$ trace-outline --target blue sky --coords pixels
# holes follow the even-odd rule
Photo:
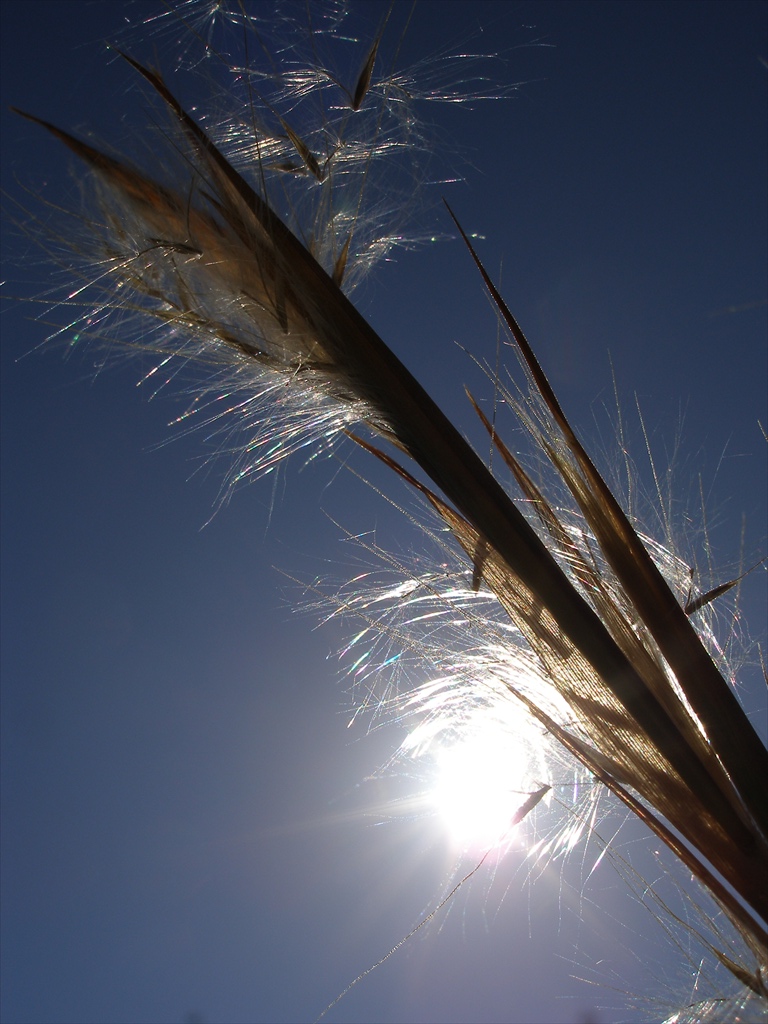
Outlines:
[[[211,520],[225,466],[206,462],[206,439],[167,426],[181,408],[174,396],[135,387],[143,366],[121,361],[97,374],[98,352],[31,351],[50,333],[35,307],[10,301],[3,312],[3,1019],[7,1021],[296,1021],[313,1019],[346,985],[407,933],[462,869],[435,820],[419,816],[382,823],[374,808],[410,789],[413,779],[371,779],[403,738],[397,726],[368,734],[363,720],[349,730],[349,688],[336,655],[353,627],[320,627],[300,588],[285,577],[354,576],[358,558],[332,521],[401,552],[420,548],[398,514],[335,462],[322,459],[243,489]],[[428,230],[451,233],[438,201],[443,190],[468,230],[484,237],[480,249],[589,447],[611,449],[612,362],[635,456],[642,462],[644,442],[634,414],[636,395],[661,467],[679,439],[675,484],[680,522],[695,550],[701,478],[718,579],[766,553],[766,459],[758,422],[766,423],[766,5],[756,3],[424,3],[417,6],[403,51],[406,62],[449,46],[504,53],[493,74],[521,86],[509,99],[465,109],[429,110],[439,132],[434,174],[463,180],[437,190],[423,217]],[[685,974],[606,864],[581,885],[597,852],[591,848],[526,886],[519,854],[474,877],[445,913],[351,991],[329,1021],[611,1021],[618,1007],[652,994],[659,977],[686,1000]],[[141,121],[143,99],[129,70],[108,57],[102,42],[160,4],[3,1],[2,14],[3,187],[31,207],[23,187],[77,204],[71,161],[56,142],[6,110],[13,103],[71,130],[95,129],[119,141],[123,114]],[[461,427],[474,429],[462,385],[484,386],[463,349],[492,359],[496,329],[465,250],[451,241],[398,255],[359,290],[360,308]],[[5,277],[10,295],[40,295],[50,285],[39,255],[4,222]],[[757,571],[742,587],[742,609],[758,637],[765,630],[765,576]],[[627,828],[628,849],[651,858],[637,829]],[[623,1009],[622,1020],[647,1020],[648,1006]],[[167,39],[157,44],[160,64],[173,61]],[[372,35],[383,7],[369,4]],[[761,703],[756,672],[743,675]],[[598,989],[577,980],[586,974],[605,982]]]

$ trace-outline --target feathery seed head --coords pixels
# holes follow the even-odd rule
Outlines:
[[[524,367],[528,390],[498,389],[560,481],[556,495],[550,495],[475,405],[523,500],[516,503],[349,300],[353,285],[405,238],[391,218],[399,197],[425,178],[413,165],[429,149],[413,113],[415,98],[455,101],[459,94],[434,80],[419,93],[409,74],[382,69],[382,32],[364,42],[345,34],[346,4],[321,5],[310,59],[299,65],[292,37],[279,62],[265,55],[263,8],[188,0],[171,9],[201,47],[200,62],[235,81],[239,112],[203,117],[184,106],[159,73],[125,56],[154,93],[171,123],[169,161],[148,167],[110,154],[40,120],[90,168],[89,258],[99,274],[69,296],[87,308],[82,326],[154,354],[163,370],[169,361],[198,366],[204,394],[189,410],[217,429],[245,431],[234,480],[270,470],[282,457],[312,442],[324,448],[361,423],[418,465],[429,487],[385,453],[357,438],[424,498],[461,553],[461,566],[442,575],[407,574],[406,580],[339,600],[340,610],[362,617],[365,626],[349,645],[358,679],[370,690],[363,703],[419,718],[400,749],[408,757],[433,756],[457,795],[456,757],[468,749],[471,763],[499,740],[508,757],[485,764],[486,777],[503,776],[502,791],[518,795],[491,827],[494,836],[519,823],[557,784],[549,740],[554,740],[652,829],[722,903],[760,963],[767,955],[764,871],[768,849],[768,812],[765,799],[766,752],[690,620],[705,601],[681,599],[682,566],[660,545],[648,545],[610,491],[577,437],[527,340],[456,220]],[[434,670],[417,692],[376,691],[370,672],[391,663],[393,643],[411,649]],[[356,72],[348,77],[320,59],[314,45],[325,38],[355,46]],[[216,36],[220,27],[243,40],[251,59],[238,63]],[[760,975],[717,954],[740,980],[759,991]],[[286,32],[298,8],[289,4],[268,18]],[[580,811],[560,847],[570,847],[591,815]]]

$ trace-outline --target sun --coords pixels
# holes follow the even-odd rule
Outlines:
[[[511,729],[493,713],[479,712],[463,723],[461,728],[436,738],[430,746],[434,767],[434,779],[428,798],[453,846],[467,851],[480,852],[507,845],[520,836],[519,813],[531,796],[541,790],[545,782],[542,750],[538,733],[529,728]]]

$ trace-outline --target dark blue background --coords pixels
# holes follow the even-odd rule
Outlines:
[[[33,306],[9,302],[3,317],[3,1020],[10,1021],[295,1021],[312,1019],[357,975],[392,947],[438,899],[457,866],[434,820],[405,818],[380,826],[379,804],[413,783],[366,782],[403,738],[397,727],[367,735],[364,721],[347,730],[349,698],[335,655],[353,627],[316,627],[301,589],[280,575],[355,575],[357,557],[330,519],[354,533],[374,530],[383,548],[420,549],[397,513],[332,461],[287,470],[240,493],[208,523],[224,470],[206,463],[203,437],[173,438],[174,398],[133,387],[143,367],[128,363],[96,374],[97,353],[31,352],[49,333]],[[766,6],[760,3],[423,3],[417,6],[402,56],[407,62],[448,46],[506,54],[501,81],[522,83],[514,97],[465,109],[429,109],[441,131],[434,176],[464,178],[435,190],[426,229],[450,232],[438,198],[444,191],[479,247],[589,445],[615,452],[611,356],[633,452],[642,465],[645,445],[634,408],[636,394],[662,471],[675,453],[675,532],[684,551],[702,558],[701,478],[717,582],[765,551],[766,462],[759,422],[766,425]],[[692,976],[605,862],[581,889],[598,849],[546,869],[529,891],[519,854],[475,877],[443,916],[353,990],[328,1018],[339,1021],[611,1021],[664,1015],[642,999],[684,1003],[692,996]],[[119,140],[124,111],[141,121],[142,94],[130,72],[100,43],[162,5],[4,0],[1,6],[3,99],[70,129],[90,127]],[[402,255],[363,285],[358,300],[378,330],[466,430],[475,429],[462,388],[487,388],[462,349],[493,360],[496,328],[465,250],[449,242]],[[3,178],[10,218],[19,218],[12,199],[36,209],[25,188],[78,202],[62,147],[2,108]],[[9,295],[44,295],[50,280],[37,252],[5,222]],[[759,570],[743,586],[742,609],[757,634],[765,628],[765,576]],[[364,5],[373,33],[383,6]],[[743,674],[764,710],[758,675]],[[600,989],[578,981],[596,969]]]

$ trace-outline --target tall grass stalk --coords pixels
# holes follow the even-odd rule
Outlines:
[[[81,163],[87,212],[53,235],[33,220],[26,224],[58,262],[75,267],[75,285],[64,307],[83,306],[61,330],[141,352],[155,376],[193,362],[199,389],[190,408],[213,432],[244,423],[246,442],[237,454],[232,483],[271,471],[283,458],[313,444],[325,452],[344,442],[388,467],[397,505],[404,503],[402,483],[431,510],[423,527],[455,566],[443,580],[406,567],[402,583],[340,595],[333,614],[360,618],[364,646],[378,630],[385,644],[402,643],[444,672],[418,691],[386,697],[394,714],[416,713],[421,723],[408,737],[411,751],[468,727],[470,709],[487,709],[542,733],[644,823],[712,897],[739,939],[702,935],[702,942],[742,988],[741,1003],[764,1015],[768,993],[768,887],[768,754],[736,696],[714,642],[709,608],[728,587],[694,592],[675,554],[645,536],[600,474],[552,389],[544,369],[457,210],[446,209],[445,226],[463,240],[468,289],[484,286],[520,370],[512,377],[486,366],[488,393],[514,417],[537,456],[526,463],[480,396],[469,396],[493,452],[493,471],[368,322],[350,297],[355,285],[403,239],[388,185],[429,143],[415,116],[420,79],[382,64],[379,45],[387,23],[356,44],[356,73],[343,79],[312,43],[314,61],[299,64],[291,24],[282,27],[287,49],[266,56],[270,14],[260,6],[177,3],[158,19],[179,28],[213,68],[234,71],[243,112],[231,118],[186,105],[159,66],[138,62],[127,48],[116,50],[155,102],[159,124],[142,153],[114,151],[28,112],[18,112],[54,135]],[[515,825],[552,789],[552,769],[536,763],[512,820]],[[344,37],[344,6],[325,3],[311,13],[331,42]],[[590,811],[564,811],[558,844],[569,845],[590,826]],[[459,649],[421,624],[424,608],[433,619],[451,624]],[[220,23],[243,48],[249,64],[231,56],[213,33]],[[462,92],[433,81],[422,92],[429,98],[457,102]],[[475,97],[499,95],[479,80]]]

